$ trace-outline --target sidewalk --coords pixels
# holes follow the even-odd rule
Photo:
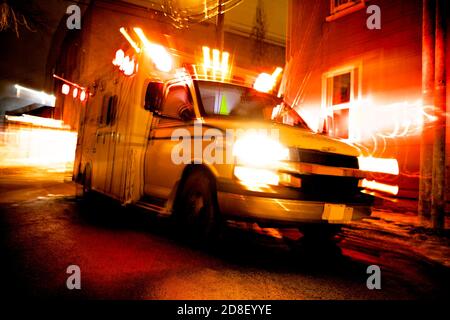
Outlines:
[[[393,201],[385,200],[382,205],[378,206],[377,208],[381,211],[389,211],[403,213],[413,213],[417,216],[418,201],[417,199],[397,198],[392,198]],[[447,216],[450,212],[450,202],[447,202],[446,206],[446,210]],[[447,223],[446,226],[448,227]]]
[[[436,263],[450,268],[450,217],[446,217],[445,228],[442,232],[436,233],[431,227],[430,221],[422,221],[415,212],[414,201],[399,201],[396,205],[395,212],[390,208],[386,206],[373,212],[371,217],[358,222],[352,223],[344,228],[344,233],[346,237],[358,242],[370,242],[380,250],[393,251],[399,254],[410,254],[419,256],[432,263]]]

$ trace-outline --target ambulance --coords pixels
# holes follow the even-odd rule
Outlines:
[[[270,227],[294,227],[317,238],[329,238],[344,224],[370,216],[375,197],[396,192],[396,186],[391,186],[369,179],[371,173],[376,172],[398,176],[398,165],[395,159],[379,159],[362,155],[361,149],[349,143],[312,131],[295,110],[285,102],[276,90],[282,70],[278,68],[272,73],[257,75],[247,71],[244,76],[234,76],[239,70],[231,66],[230,54],[206,47],[201,48],[201,58],[193,62],[181,54],[152,42],[140,28],[129,29],[121,28],[121,32],[130,44],[129,48],[117,50],[113,61],[114,69],[105,82],[103,91],[88,95],[87,103],[81,117],[73,179],[81,185],[85,195],[97,192],[118,200],[121,204],[136,206],[164,216],[172,217],[178,227],[201,239],[215,238],[227,221],[244,221]]]

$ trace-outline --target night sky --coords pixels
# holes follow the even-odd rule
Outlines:
[[[45,71],[49,50],[53,35],[57,27],[61,20],[65,15],[65,10],[70,2],[63,0],[48,0],[44,1],[32,0],[25,1],[17,0],[7,0],[13,6],[18,6],[23,12],[25,16],[30,17],[32,27],[34,32],[28,30],[22,26],[19,27],[19,39],[12,29],[0,32],[0,41],[2,49],[0,52],[0,68],[1,80],[14,82],[29,86],[38,89],[45,89]],[[25,6],[24,1],[30,4]]]

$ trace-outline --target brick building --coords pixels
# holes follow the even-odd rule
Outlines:
[[[385,157],[397,157],[401,173],[397,182],[400,186],[400,196],[416,198],[418,193],[420,139],[423,126],[432,121],[433,108],[422,105],[422,0],[291,0],[289,4],[287,55],[287,66],[286,99],[295,105],[314,130],[362,144],[371,155]],[[381,29],[368,29],[366,22],[370,14],[366,9],[371,5],[377,5],[381,11]],[[447,124],[447,169],[450,157],[450,130]],[[447,23],[446,52],[450,52],[449,27]],[[447,54],[446,62],[447,70],[450,63],[450,54]],[[447,90],[447,106],[450,101],[450,90]],[[446,181],[450,181],[449,169]],[[447,21],[450,13],[446,10]],[[450,76],[447,71],[447,84]]]

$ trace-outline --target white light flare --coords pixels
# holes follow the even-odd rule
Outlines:
[[[226,78],[229,72],[229,53],[227,52],[223,52],[222,55],[221,68],[222,78],[222,82]]]
[[[277,67],[273,73],[271,75],[266,73],[261,73],[257,78],[253,86],[255,90],[266,93],[268,93],[273,90],[275,86],[277,83],[279,77],[283,70],[282,68],[278,67]]]
[[[171,71],[173,67],[173,63],[171,55],[167,52],[166,48],[160,45],[152,43],[148,40],[141,28],[134,28],[135,33],[137,34],[143,44],[145,49],[145,53],[151,58],[155,65],[160,71],[167,72]]]
[[[289,150],[275,139],[272,138],[264,134],[252,133],[237,139],[233,147],[233,156],[235,156],[239,164],[243,164],[248,166],[255,167],[271,168],[276,167],[279,161],[288,160],[289,158]]]
[[[51,171],[71,171],[73,168],[77,138],[77,133],[69,130],[61,121],[57,120],[24,115],[20,117],[16,116],[6,116],[7,124],[4,131],[0,132],[0,167],[34,167]]]
[[[216,79],[216,74],[220,69],[221,71],[220,62],[220,51],[216,49],[213,49],[212,53],[213,55],[213,67],[212,65],[213,73],[213,79]]]
[[[210,48],[205,46],[202,47],[203,53],[203,65],[205,76],[206,77],[208,73],[208,70],[212,67],[211,63],[210,52]]]
[[[84,91],[81,91],[80,96],[80,101],[83,102],[86,100],[87,96],[87,95],[86,91],[82,90]]]
[[[399,175],[399,168],[397,159],[389,158],[361,157],[358,157],[359,167],[360,170],[365,171],[377,173],[383,173],[395,175]]]
[[[68,95],[70,92],[70,86],[67,84],[63,84],[62,87],[61,91],[63,95]]]
[[[203,68],[205,79],[210,75],[213,80],[220,79],[223,81],[229,76],[230,71],[230,67],[229,63],[230,59],[230,54],[225,51],[221,51],[217,49],[211,49],[206,46],[202,46],[203,56]],[[212,52],[212,57],[210,56]]]
[[[56,97],[53,95],[48,94],[43,91],[39,91],[24,87],[20,85],[16,84],[15,86],[16,90],[16,96],[19,98],[26,98],[33,99],[38,101],[42,104],[48,105],[52,107],[55,107]],[[22,94],[25,93],[25,96]]]
[[[276,186],[279,184],[279,176],[275,172],[266,169],[252,168],[240,166],[235,166],[234,173],[235,177],[241,181],[241,183],[248,187],[251,190],[255,191],[259,191],[259,188],[264,187],[268,187],[269,185]]]
[[[125,53],[122,49],[118,49],[116,53],[115,58],[112,63],[114,64],[112,65],[119,66],[119,67],[123,64],[125,57]]]

